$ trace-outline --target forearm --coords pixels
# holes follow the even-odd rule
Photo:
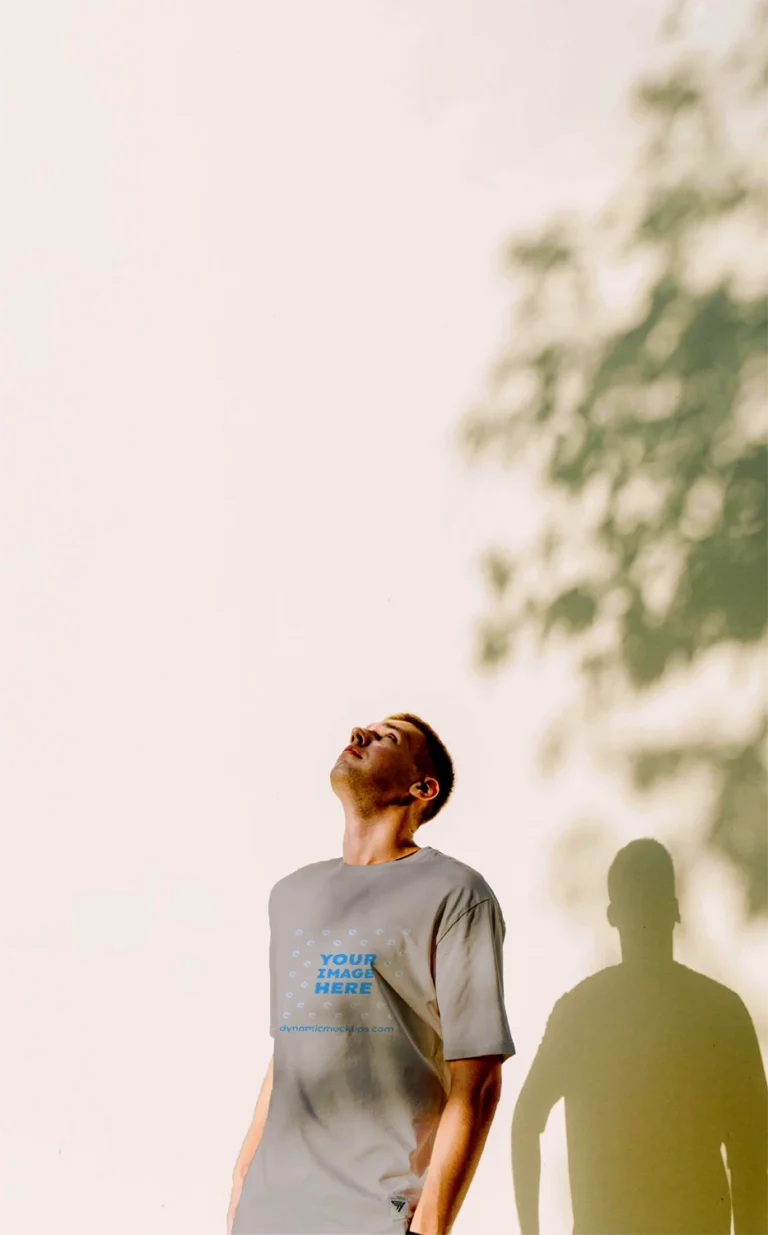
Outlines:
[[[243,1189],[243,1183],[252,1161],[261,1141],[267,1115],[260,1110],[257,1103],[256,1112],[253,1117],[253,1121],[244,1140],[232,1174],[232,1187],[230,1193],[230,1202],[227,1206],[227,1235],[231,1235],[232,1226]]]
[[[231,1235],[235,1215],[239,1202],[245,1177],[262,1137],[271,1097],[273,1074],[273,1061],[271,1059],[259,1093],[250,1126],[242,1145],[232,1174],[232,1184],[227,1214],[227,1235]]]
[[[451,1091],[439,1122],[431,1159],[422,1193],[411,1222],[414,1235],[449,1235],[477,1167],[494,1117],[499,1095],[497,1089],[490,1087],[475,1093],[468,1090]]]
[[[271,1098],[273,1073],[273,1064],[271,1060],[262,1084],[250,1126],[242,1144],[233,1172],[233,1180],[242,1182],[259,1145],[262,1137]]]
[[[541,1163],[540,1135],[536,1130],[519,1119],[514,1117],[512,1127],[512,1138],[511,1143],[513,1180],[516,1205],[521,1235],[539,1235],[539,1207]]]

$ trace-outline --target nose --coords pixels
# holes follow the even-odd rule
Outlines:
[[[352,730],[351,739],[351,745],[356,746],[366,745],[370,741],[370,737],[367,731],[362,728],[357,727]]]

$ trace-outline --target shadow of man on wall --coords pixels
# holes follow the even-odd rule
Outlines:
[[[768,1228],[768,1098],[765,1073],[754,1026],[743,1002],[732,990],[673,960],[673,932],[680,920],[671,855],[657,840],[633,840],[615,856],[608,875],[608,920],[620,934],[622,961],[587,978],[557,1001],[515,1108],[512,1127],[512,1161],[516,1202],[522,1235],[539,1235],[540,1138],[553,1105],[564,1098],[574,1235],[730,1235],[732,1213],[735,1235],[764,1235]]]

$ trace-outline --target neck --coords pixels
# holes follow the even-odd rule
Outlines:
[[[364,812],[358,804],[344,802],[345,825],[342,848],[343,861],[349,865],[369,865],[392,861],[417,851],[420,847],[413,842],[416,823],[411,808],[392,806],[380,811]]]
[[[674,963],[673,946],[673,932],[646,935],[645,931],[640,935],[621,934],[621,944],[622,962],[634,968],[650,969],[668,967]]]

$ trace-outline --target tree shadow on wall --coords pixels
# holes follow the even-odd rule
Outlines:
[[[510,344],[491,375],[487,396],[463,426],[462,441],[472,459],[495,454],[507,465],[534,468],[546,497],[546,522],[538,539],[516,557],[496,549],[484,559],[491,603],[480,633],[480,662],[486,670],[503,667],[521,637],[568,643],[576,657],[591,715],[603,715],[696,672],[718,650],[732,659],[743,675],[765,679],[768,609],[766,388],[765,361],[768,322],[764,234],[768,196],[760,144],[766,120],[768,5],[758,5],[750,28],[721,62],[712,63],[683,50],[670,68],[637,86],[634,101],[647,135],[634,175],[593,228],[564,218],[508,245],[508,267],[518,298]],[[633,744],[623,757],[633,788],[643,792],[697,769],[707,770],[713,786],[702,846],[732,864],[741,877],[748,917],[768,912],[768,805],[765,752],[765,708],[733,737]],[[633,308],[620,314],[610,303],[615,272],[636,280]]]

